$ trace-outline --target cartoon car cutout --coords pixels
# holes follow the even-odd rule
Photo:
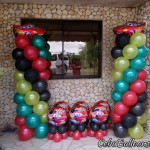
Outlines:
[[[31,24],[26,24],[22,25],[14,25],[13,27],[13,31],[15,35],[16,38],[18,35],[25,35],[29,37],[36,36],[34,35],[40,34],[38,35],[43,35],[47,32],[46,31],[44,28],[36,27],[35,25]]]
[[[144,34],[145,34],[146,28],[146,23],[144,22],[138,23],[133,21],[129,21],[131,22],[128,22],[124,25],[118,26],[113,29],[116,34],[119,34],[123,33],[128,34],[131,36],[137,31],[139,31]]]

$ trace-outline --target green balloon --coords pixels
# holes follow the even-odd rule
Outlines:
[[[18,82],[16,86],[16,91],[20,94],[25,94],[30,91],[32,90],[32,84],[31,83],[26,81],[27,80],[22,80]]]
[[[50,46],[49,43],[46,43],[46,46],[45,46],[48,51],[50,50]]]
[[[13,75],[14,80],[17,82],[21,80],[24,80],[24,72],[16,70]]]
[[[113,91],[111,95],[111,97],[115,104],[116,103],[120,101],[122,101],[122,96],[123,94],[117,91]]]
[[[39,57],[42,57],[46,59],[47,61],[48,59],[49,51],[45,48],[41,49],[39,51]]]
[[[119,93],[124,93],[129,90],[129,84],[123,80],[119,80],[115,82],[114,86],[116,91],[121,92]]]
[[[136,56],[140,56],[144,58],[148,55],[148,51],[146,47],[144,46],[140,47],[138,49],[138,55]]]
[[[32,113],[32,107],[23,102],[24,103],[20,103],[17,107],[16,111],[19,116],[22,117],[26,117],[30,114]]]
[[[115,81],[123,79],[122,74],[123,73],[115,69],[114,68],[111,74],[112,79],[116,80]]]
[[[136,46],[131,44],[130,44],[128,45],[127,45],[124,47],[122,53],[123,51],[123,56],[128,59],[132,59],[136,57],[138,53],[138,50]]]
[[[147,117],[146,113],[144,113],[140,116],[136,116],[137,120],[137,121],[139,124],[143,124],[146,123],[147,119]]]
[[[48,112],[48,104],[47,103],[43,101],[39,101],[36,105],[33,106],[33,111],[34,113],[39,115],[40,116],[41,116],[46,113]]]
[[[34,132],[35,130],[35,136],[39,138],[45,138],[47,136],[48,130],[48,125],[46,123],[42,123],[36,128],[35,128]]]
[[[34,36],[31,40],[31,45],[37,47],[35,48],[41,49],[45,47],[46,43],[46,41],[44,37],[40,35],[38,35]]]
[[[20,104],[20,103],[24,102],[24,95],[17,93],[15,94],[13,99],[16,104]]]
[[[25,98],[25,102],[29,105],[35,105],[39,102],[40,98],[40,95],[35,91],[30,91],[26,93]]]
[[[36,115],[38,114],[31,113],[33,114],[29,114],[26,119],[25,121],[26,125],[30,128],[37,128],[40,124],[41,123],[40,120],[40,116]]]
[[[142,126],[138,123],[132,128],[129,128],[128,131],[129,135],[133,138],[138,139],[142,138],[144,131]]]
[[[130,62],[129,64],[129,60],[123,57],[118,57],[114,62],[114,67],[120,72],[122,72],[129,68]]]
[[[48,59],[46,60],[51,60],[51,52],[48,52]]]
[[[42,123],[48,123],[48,114],[46,113],[40,116],[40,118]]]
[[[142,33],[136,33],[132,35],[130,39],[130,44],[132,44],[138,47],[139,47],[143,46],[146,42],[146,36]]]

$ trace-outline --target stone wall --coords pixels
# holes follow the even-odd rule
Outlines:
[[[114,44],[115,36],[113,32],[113,27],[124,24],[126,22],[132,20],[137,21],[138,18],[137,13],[138,8],[123,8],[107,7],[85,6],[77,6],[53,5],[21,4],[0,4],[0,63],[1,71],[3,68],[3,75],[1,72],[0,89],[0,126],[3,127],[7,123],[14,123],[14,120],[16,108],[16,104],[13,103],[13,96],[15,92],[15,84],[12,77],[14,70],[14,61],[11,55],[12,51],[15,47],[14,42],[14,37],[12,31],[12,26],[15,24],[20,24],[21,18],[31,18],[54,19],[67,19],[90,20],[103,20],[103,45],[102,74],[102,78],[98,79],[58,80],[51,80],[48,82],[50,91],[52,96],[49,102],[49,106],[53,105],[57,101],[63,100],[67,102],[71,105],[78,100],[83,100],[87,102],[91,107],[95,101],[102,100],[108,101],[113,108],[113,104],[110,97],[114,82],[111,78],[110,74],[113,68],[113,63],[114,61],[111,57],[110,52]]]

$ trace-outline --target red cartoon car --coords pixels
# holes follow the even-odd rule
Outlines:
[[[139,23],[132,21],[131,22],[127,22],[125,25],[119,26],[118,26],[113,29],[116,34],[118,34],[125,33],[130,35],[131,36],[137,31],[139,31],[144,34],[146,30],[146,23],[145,22],[143,23]]]
[[[36,27],[35,25],[31,24],[26,24],[22,25],[14,25],[13,28],[13,30],[16,38],[18,35],[25,35],[29,37],[39,34],[40,35],[42,35],[46,33],[46,30],[44,28]]]

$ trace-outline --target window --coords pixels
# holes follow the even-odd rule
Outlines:
[[[102,22],[100,21],[79,21],[75,20],[71,21],[67,20],[56,20],[34,19],[22,19],[22,24],[27,23],[31,23],[35,25],[46,29],[48,31],[47,32],[45,36],[47,40],[50,45],[50,51],[52,55],[51,60],[51,69],[53,73],[53,74],[51,78],[54,79],[63,79],[84,78],[100,78],[101,76],[102,56],[101,48],[102,32]]]

